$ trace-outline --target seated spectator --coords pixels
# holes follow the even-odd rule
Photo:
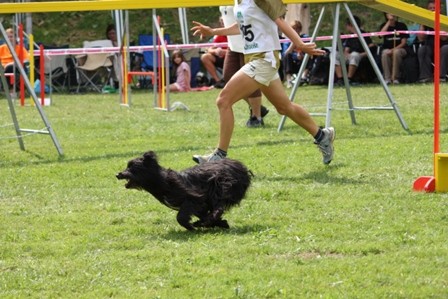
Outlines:
[[[176,73],[176,81],[169,85],[169,91],[176,92],[178,91],[183,92],[190,91],[191,89],[190,80],[191,82],[191,72],[190,67],[186,61],[184,56],[181,50],[175,50],[172,55],[172,62],[174,69]]]
[[[434,48],[434,35],[418,34],[417,37],[421,44],[422,45],[418,48],[419,72],[419,82],[424,83],[433,82],[433,70]],[[446,82],[447,78],[448,66],[448,36],[440,36],[440,73],[439,77],[440,82]],[[429,0],[427,3],[427,9],[434,12],[435,10],[435,4],[434,0]],[[434,29],[427,26],[421,25],[420,28],[421,31],[434,31]]]
[[[286,49],[283,54],[282,61],[283,70],[285,75],[286,85],[287,88],[291,88],[293,81],[293,75],[297,74],[301,66],[304,56],[303,52],[299,51],[289,42],[283,44],[282,48]],[[302,29],[302,25],[300,21],[297,20],[290,23],[291,27],[298,33],[300,37],[307,37],[306,34],[301,34]],[[309,70],[308,68],[303,71],[301,80],[306,80]],[[311,60],[309,60],[309,64],[312,64]]]
[[[0,60],[4,69],[5,73],[13,73],[14,71],[14,60],[12,55],[6,43],[0,46]],[[23,56],[22,58],[24,62],[28,61],[29,59],[29,54],[25,47],[21,47],[20,45],[16,43],[16,41],[14,37],[14,33],[13,29],[9,28],[6,31],[7,37],[14,48],[16,53],[20,60],[21,58],[19,55],[22,49]]]
[[[384,35],[383,40],[381,56],[381,60],[384,78],[387,84],[393,83],[395,84],[399,84],[399,78],[401,77],[400,68],[403,58],[406,57],[407,53],[406,49],[407,45],[408,34],[393,34]],[[381,32],[405,31],[408,30],[406,24],[398,21],[398,17],[388,13],[384,13],[386,20],[380,27]]]
[[[116,29],[114,24],[109,24],[106,29],[106,38],[112,41],[113,46],[116,47],[118,46],[117,37]]]
[[[367,56],[367,54],[364,49],[358,37],[348,38],[343,41],[344,54],[346,63],[348,65],[348,69],[347,76],[350,84],[354,84],[353,79],[360,63],[361,59]],[[343,85],[342,72],[342,67],[338,58],[335,63],[335,72],[337,80],[337,85]],[[345,24],[346,25],[346,29],[349,34],[356,34],[355,26],[351,22],[348,17]],[[372,41],[370,37],[364,35],[364,39],[370,50],[376,46]],[[367,32],[361,29],[361,22],[360,17],[354,16],[355,21],[360,30],[362,34]]]
[[[224,79],[218,76],[217,68],[223,68],[224,61],[227,51],[227,47],[220,47],[214,46],[207,49],[206,53],[201,56],[202,63],[207,71],[211,77],[213,85],[217,88],[222,88],[226,85]],[[213,43],[220,43],[227,42],[227,36],[223,36],[215,35],[212,40]],[[220,17],[220,21],[222,25],[222,20]]]

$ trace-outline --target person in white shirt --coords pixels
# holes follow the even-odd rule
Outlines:
[[[233,75],[242,67],[244,66],[244,42],[241,35],[231,35],[227,37],[228,39],[228,44],[229,48],[224,61],[223,73],[225,82],[228,82]],[[247,127],[259,127],[264,126],[263,118],[269,111],[267,108],[261,105],[262,99],[262,95],[259,88],[245,99],[250,108],[250,117],[246,124]],[[236,21],[233,10],[233,6],[220,6],[219,9],[221,13],[221,17],[223,21],[224,27],[233,25]]]
[[[278,74],[280,42],[278,32],[279,28],[301,51],[310,55],[323,55],[324,51],[316,48],[316,43],[304,43],[296,32],[282,17],[286,11],[285,6],[281,0],[235,0],[234,12],[237,22],[228,27],[220,28],[212,28],[195,21],[192,30],[194,36],[200,35],[200,37],[216,35],[232,35],[241,34],[244,40],[244,52],[246,64],[232,77],[218,96],[217,101],[220,117],[220,130],[218,147],[209,155],[194,155],[193,160],[198,163],[220,160],[226,158],[234,127],[234,118],[232,106],[241,99],[247,97],[259,88],[280,114],[287,116],[314,137],[315,142],[322,154],[324,164],[328,164],[332,161],[334,153],[333,143],[335,136],[334,128],[320,128],[305,109],[296,103],[290,101]]]

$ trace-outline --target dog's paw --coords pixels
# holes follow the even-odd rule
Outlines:
[[[222,228],[229,229],[230,227],[227,221],[222,219],[218,220],[213,223],[213,226]]]
[[[196,221],[192,224],[194,228],[195,227],[198,228],[203,227],[205,226],[204,222],[200,220]]]

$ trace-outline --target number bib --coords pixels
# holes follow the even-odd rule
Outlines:
[[[281,49],[279,37],[278,28],[274,21],[261,9],[255,4],[254,0],[244,0],[240,1],[235,1],[234,13],[240,29],[240,31],[244,41],[244,54],[249,54],[272,51]]]

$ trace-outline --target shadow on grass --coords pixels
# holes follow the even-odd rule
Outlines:
[[[99,155],[68,157],[67,155],[57,156],[57,159],[52,158],[50,159],[34,152],[27,150],[23,151],[31,157],[37,159],[26,162],[22,161],[17,162],[5,163],[5,161],[0,162],[0,166],[7,166],[14,167],[30,165],[40,165],[49,164],[57,162],[63,163],[80,162],[89,162],[101,160],[105,160],[119,158],[125,158],[129,160],[141,155],[148,150],[154,150],[157,154],[161,156],[165,154],[184,152],[190,153],[193,152],[202,153],[208,151],[201,146],[181,146],[162,149],[158,149],[154,147],[139,150],[137,149],[125,152],[113,153],[107,153]],[[414,131],[404,131],[389,132],[382,135],[377,135],[359,134],[355,136],[349,136],[345,137],[352,140],[356,139],[375,138],[392,138],[398,136],[402,136],[406,134],[419,135],[432,135],[433,133],[431,129],[424,128]],[[265,146],[274,147],[278,145],[292,144],[298,142],[304,142],[300,138],[294,139],[289,138],[287,139],[283,137],[279,133],[279,138],[275,140],[264,141],[260,141],[256,143],[246,143],[232,146],[232,150],[240,148],[246,148],[250,146]],[[448,133],[448,128],[447,128],[440,131],[440,133]],[[337,139],[341,139],[339,136]]]
[[[149,148],[144,150],[134,150],[126,152],[114,153],[106,153],[101,155],[89,156],[67,157],[66,155],[58,156],[57,159],[49,159],[31,151],[27,150],[23,151],[30,156],[40,160],[33,161],[23,162],[25,161],[15,162],[6,164],[0,163],[0,165],[15,167],[19,166],[32,165],[38,165],[51,164],[57,162],[64,163],[79,162],[83,162],[83,163],[101,160],[106,160],[120,158],[125,158],[129,160],[137,157],[142,155],[148,150],[155,150],[158,155],[165,153],[176,153],[184,151],[189,151],[198,150],[198,148],[186,147],[176,147],[178,148],[167,149],[162,149],[158,150],[153,148]]]
[[[205,235],[217,235],[215,236],[224,235],[240,235],[251,234],[262,231],[265,231],[270,227],[262,225],[251,225],[253,226],[246,225],[241,226],[235,225],[230,227],[230,229],[215,228],[207,229],[199,229],[194,231],[190,231],[179,229],[173,229],[169,231],[165,234],[160,237],[170,240],[182,241],[186,242],[198,239]]]
[[[288,182],[289,184],[306,183],[312,181],[321,184],[345,185],[349,184],[354,185],[363,185],[369,182],[368,181],[359,176],[355,177],[347,177],[335,176],[331,173],[339,168],[344,167],[344,165],[338,164],[333,166],[329,167],[322,168],[322,169],[296,175],[283,176],[281,175],[273,177],[265,175],[256,175],[254,180],[273,182],[273,181],[284,182]]]

